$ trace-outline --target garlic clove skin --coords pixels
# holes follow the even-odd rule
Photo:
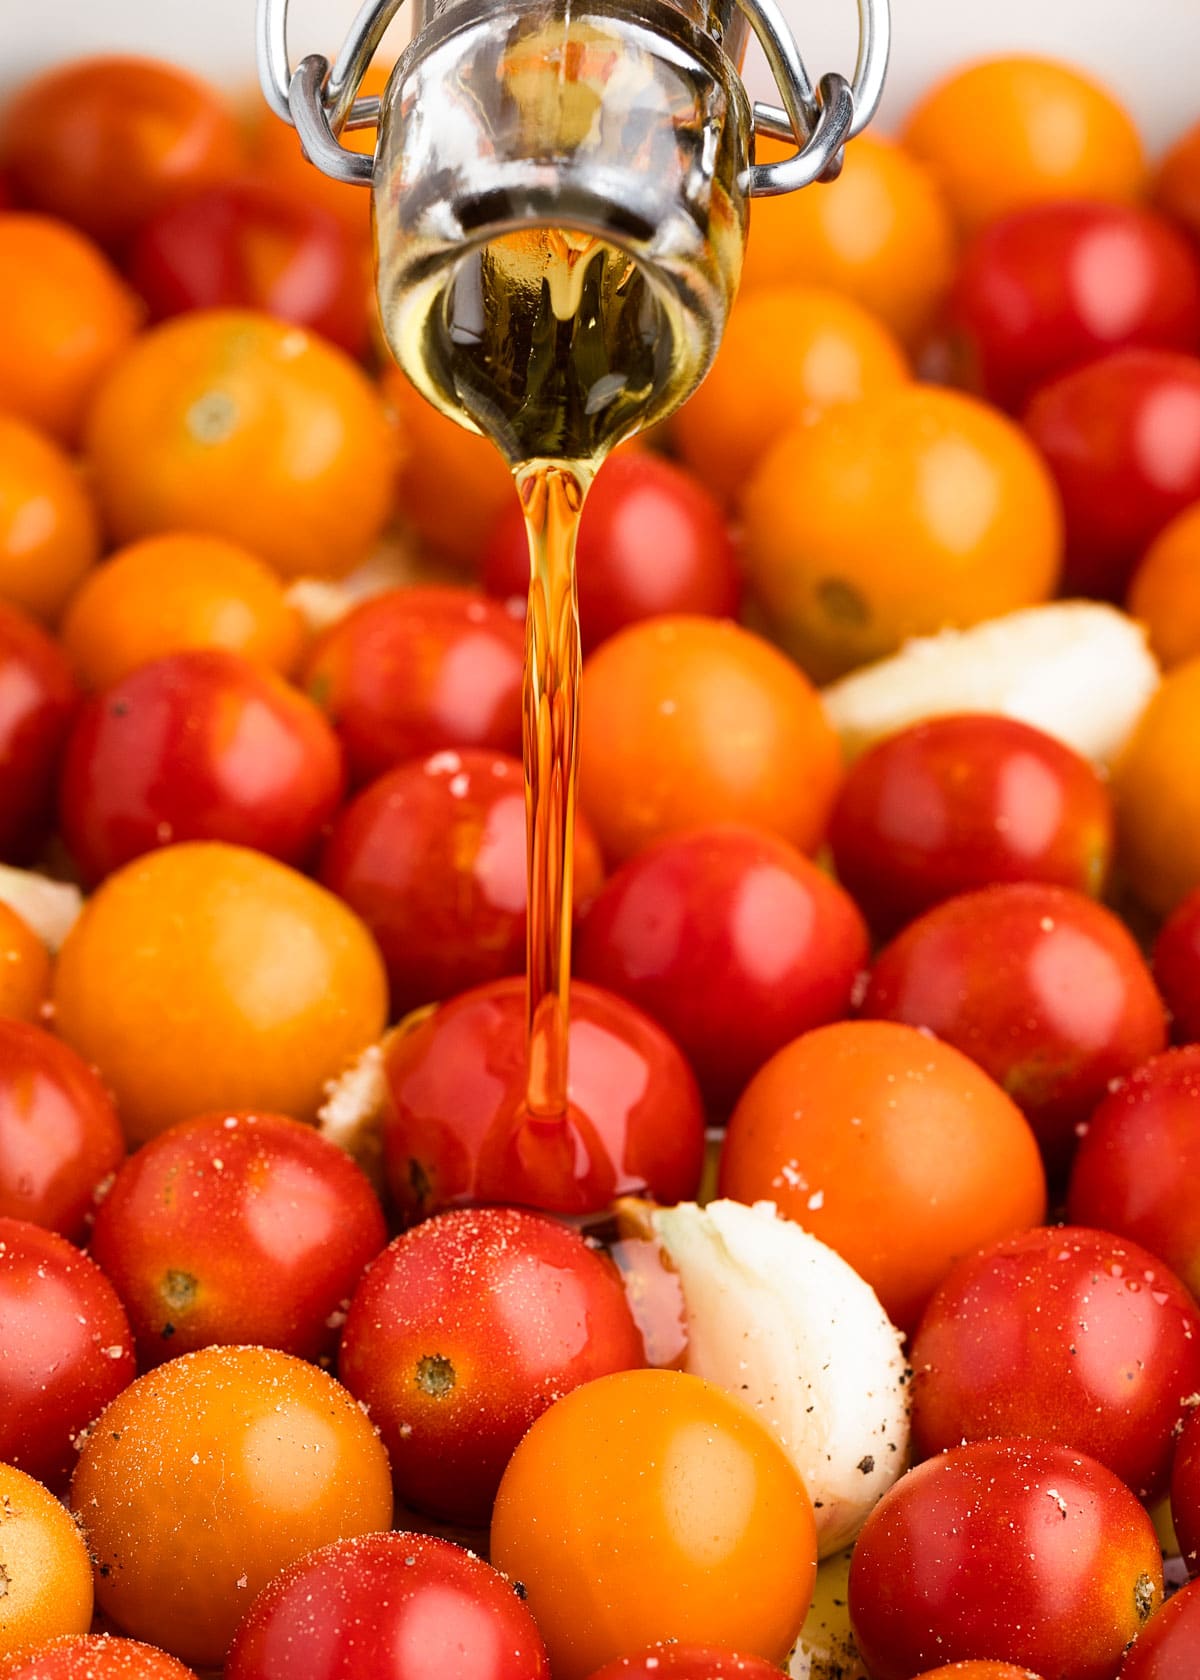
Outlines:
[[[797,1641],[789,1656],[787,1672],[791,1680],[872,1680],[857,1647],[849,1617],[848,1586],[851,1551],[845,1550],[823,1561],[818,1570],[813,1600]]]
[[[791,1221],[779,1217],[772,1203],[744,1204],[722,1199],[704,1207],[688,1204],[654,1210],[653,1226],[680,1278],[686,1310],[688,1343],[685,1370],[721,1385],[749,1406],[785,1449],[805,1483],[813,1503],[821,1557],[840,1551],[854,1539],[873,1506],[906,1468],[909,1436],[907,1370],[899,1333],[887,1317],[873,1290],[839,1255]]]

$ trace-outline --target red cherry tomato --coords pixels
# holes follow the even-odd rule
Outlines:
[[[0,1458],[58,1490],[64,1487],[75,1467],[78,1436],[135,1376],[132,1336],[118,1296],[99,1267],[57,1234],[14,1219],[0,1219]]]
[[[1170,1505],[1172,1518],[1184,1563],[1191,1578],[1200,1577],[1200,1408],[1194,1407],[1181,1433],[1176,1447],[1170,1482]]]
[[[1145,1502],[1165,1493],[1176,1436],[1190,1398],[1200,1392],[1200,1313],[1184,1285],[1150,1252],[1103,1231],[1057,1226],[1021,1233],[957,1263],[933,1295],[911,1346],[913,1427],[916,1451],[926,1457],[963,1442],[1001,1436],[1031,1435],[1085,1452],[1114,1472]]]
[[[1172,1016],[1174,1037],[1185,1042],[1200,1042],[1200,888],[1184,898],[1163,924],[1153,949],[1153,966],[1155,978]]]
[[[1065,201],[1032,206],[994,222],[975,237],[962,258],[950,307],[951,328],[959,337],[969,371],[984,395],[1002,407],[1015,411],[1046,381],[1120,347],[1135,346],[1190,352],[1200,344],[1200,265],[1186,239],[1164,218],[1128,205]]]
[[[876,929],[890,932],[935,904],[966,891],[1003,881],[1043,881],[1098,896],[1106,883],[1114,843],[1112,803],[1106,787],[1091,765],[1062,743],[1020,721],[994,714],[940,717],[899,731],[869,750],[851,766],[834,810],[829,837],[838,876]]]
[[[1188,1046],[1151,1059],[1103,1099],[1090,1118],[1073,1161],[1068,1190],[1067,1211],[1072,1223],[1097,1227],[1138,1242],[1164,1261],[1200,1299],[1200,1202],[1194,1187],[1200,1180],[1200,1046]]]
[[[549,1211],[578,1214],[606,1209],[615,1196],[645,1191],[663,1203],[689,1199],[698,1187],[704,1149],[703,1114],[695,1079],[678,1049],[652,1021],[626,1001],[581,983],[571,988],[569,1113],[563,1119],[539,1119],[526,1110],[525,987],[518,980],[503,980],[462,995],[389,1043],[385,1057],[388,1100],[383,1123],[384,1158],[390,1190],[405,1219],[416,1220],[451,1205],[472,1202],[511,1202]]]
[[[780,1669],[760,1657],[704,1646],[677,1644],[654,1645],[639,1654],[619,1658],[593,1673],[589,1680],[778,1680]]]
[[[128,276],[146,301],[153,319],[164,319],[189,310],[209,308],[254,308],[317,332],[357,357],[367,345],[369,277],[364,268],[361,245],[338,218],[315,202],[265,181],[247,177],[211,185],[169,204],[141,228],[130,253]]]
[[[1132,349],[1113,353],[1044,387],[1030,404],[1023,423],[1046,459],[1060,491],[1066,520],[1067,551],[1061,592],[1121,599],[1140,555],[1170,520],[1200,496],[1200,359],[1163,351]]]
[[[112,1100],[96,1075],[70,1047],[34,1025],[0,1019],[0,1216],[15,1218],[54,1230],[73,1240],[81,1236],[98,1185],[117,1168],[126,1153],[122,1133]]]
[[[227,1113],[204,1116],[173,1126],[144,1145],[122,1168],[97,1214],[90,1250],[120,1293],[135,1333],[142,1368],[210,1344],[265,1345],[312,1360],[332,1351],[345,1307],[365,1266],[387,1243],[382,1211],[367,1178],[345,1152],[295,1120],[280,1115]]]
[[[489,750],[446,750],[396,768],[372,783],[336,817],[321,860],[320,880],[356,911],[373,933],[387,964],[393,1017],[503,976],[523,972],[525,959],[526,819],[523,770],[518,760]],[[594,898],[604,880],[599,848],[581,814],[575,830],[575,902],[585,904]]]
[[[352,777],[359,784],[406,760],[444,749],[478,746],[519,756],[522,748],[521,691],[525,633],[518,619],[495,603],[469,590],[433,587],[390,591],[360,605],[320,638],[307,663],[304,680],[308,692],[327,713],[346,747]]]
[[[645,1365],[644,1349],[615,1266],[567,1227],[536,1214],[509,1208],[482,1208],[442,1213],[399,1238],[372,1264],[352,1299],[339,1354],[339,1378],[366,1407],[387,1446],[399,1501],[444,1520],[486,1525],[503,1471],[527,1428],[561,1395],[596,1377]]]
[[[586,654],[617,631],[642,619],[668,614],[737,617],[742,584],[735,549],[720,503],[691,475],[660,457],[640,452],[610,458],[588,493],[576,548],[581,642]],[[482,581],[491,595],[524,603],[529,588],[529,559],[523,516],[515,498],[497,520],[482,556]]]
[[[84,876],[92,882],[158,846],[188,839],[246,845],[297,866],[306,862],[341,798],[345,778],[340,744],[318,709],[273,673],[236,654],[217,648],[178,652],[141,667],[83,705],[71,735],[64,764],[60,803],[63,835]]]
[[[921,1464],[893,1486],[870,1514],[855,1546],[849,1577],[849,1608],[858,1646],[874,1680],[906,1680],[931,1666],[985,1651],[1059,1680],[1114,1680],[1125,1647],[1162,1603],[1162,1560],[1153,1526],[1143,1507],[1117,1477],[1090,1458],[1046,1441],[993,1440],[959,1447]]]
[[[1133,1643],[1120,1670],[1120,1680],[1194,1680],[1200,1672],[1200,1582],[1192,1582],[1176,1592]]]
[[[925,913],[879,954],[862,1005],[863,1015],[926,1027],[976,1061],[1014,1098],[1032,1124],[1050,1169],[1064,1168],[1075,1146],[1077,1131],[1115,1079],[1166,1047],[1166,1015],[1140,952],[1124,925],[1109,911],[1080,895],[1058,887],[1019,883],[990,887],[952,899]]]
[[[780,837],[749,828],[715,827],[664,839],[628,861],[605,887],[583,921],[575,947],[578,976],[629,999],[659,1023],[684,1050],[715,1112],[728,1109],[768,1057],[801,1033],[847,1015],[854,981],[868,959],[866,929],[852,900],[806,857]]]
[[[356,1680],[523,1680],[550,1680],[546,1653],[534,1622],[511,1583],[484,1561],[448,1542],[420,1534],[392,1532],[337,1542],[314,1552],[278,1575],[254,1602],[239,1628],[222,1673],[229,1680]]]
[[[0,1680],[195,1680],[194,1671],[163,1651],[141,1642],[104,1633],[69,1636],[19,1652],[7,1660],[0,1659]]]
[[[33,619],[0,601],[0,861],[28,862],[48,832],[59,763],[78,696],[69,666],[58,646]]]

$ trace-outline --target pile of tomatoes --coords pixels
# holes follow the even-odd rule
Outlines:
[[[570,1114],[546,1120],[524,1106],[525,802],[520,762],[525,544],[512,481],[490,447],[429,409],[385,360],[372,308],[368,198],[309,169],[290,130],[166,65],[111,58],[58,69],[0,107],[0,1675],[6,1680],[292,1680],[766,1680],[788,1659],[822,1579],[812,1498],[765,1414],[688,1370],[688,1303],[652,1237],[647,1202],[768,1201],[855,1267],[908,1341],[913,1462],[867,1516],[849,1563],[846,1677],[874,1680],[1195,1680],[1199,1653],[1200,1539],[1200,427],[1200,127],[1154,168],[1113,95],[1065,66],[1018,58],[973,65],[927,93],[898,139],[856,139],[837,182],[756,207],[742,292],[710,379],[662,434],[618,451],[591,492],[578,553],[584,670]],[[1064,595],[1118,603],[1144,625],[1163,678],[1112,766],[1009,716],[975,712],[919,720],[848,762],[820,687],[943,627],[962,629]],[[864,1441],[864,1475],[893,1443]]]

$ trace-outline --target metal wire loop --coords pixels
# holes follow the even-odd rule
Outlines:
[[[816,94],[796,44],[775,0],[738,0],[762,45],[784,105],[754,104],[754,131],[796,144],[794,156],[770,164],[750,166],[746,189],[754,196],[772,196],[790,192],[817,180],[833,180],[840,171],[844,143],[862,130],[874,115],[882,93],[890,47],[890,0],[858,0],[859,47],[852,83],[836,72],[822,77]]]

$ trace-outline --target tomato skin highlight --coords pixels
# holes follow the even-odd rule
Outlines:
[[[221,1112],[177,1124],[148,1142],[121,1169],[98,1210],[90,1250],[123,1298],[135,1333],[142,1370],[195,1349],[220,1343],[268,1346],[313,1361],[333,1353],[344,1308],[364,1268],[387,1243],[383,1212],[365,1175],[347,1155],[308,1126],[282,1115]]]
[[[875,1506],[856,1544],[849,1577],[850,1616],[859,1648],[875,1680],[908,1680],[935,1663],[989,1649],[999,1658],[1063,1680],[1114,1680],[1126,1646],[1162,1603],[1162,1560],[1152,1523],[1134,1496],[1113,1474],[1082,1454],[1040,1440],[990,1440],[952,1449],[910,1470]]]
[[[558,1222],[513,1208],[486,1207],[438,1214],[397,1239],[371,1265],[351,1300],[339,1351],[338,1376],[369,1411],[389,1452],[398,1499],[443,1520],[486,1526],[503,1471],[529,1425],[562,1394],[594,1378],[645,1364],[645,1351],[613,1264]]]
[[[481,1559],[445,1541],[421,1534],[392,1532],[338,1542],[315,1551],[279,1575],[254,1602],[238,1630],[224,1670],[225,1680],[293,1680],[300,1662],[306,1680],[462,1680],[551,1680],[545,1649],[534,1622],[512,1583]]]

